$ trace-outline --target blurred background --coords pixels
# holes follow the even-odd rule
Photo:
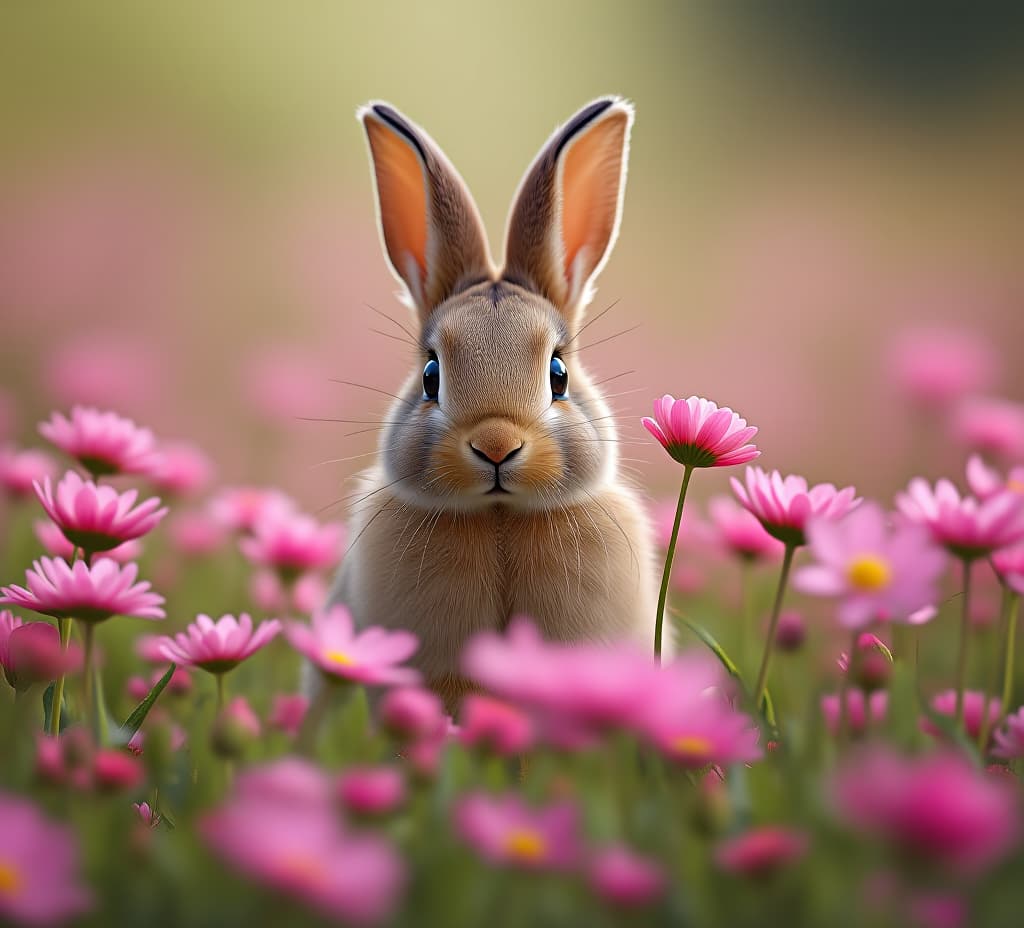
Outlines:
[[[497,258],[510,199],[525,168],[553,128],[594,96],[615,92],[635,101],[637,112],[622,233],[592,310],[618,305],[588,330],[587,365],[602,378],[630,371],[610,384],[631,461],[652,494],[675,491],[675,467],[638,425],[656,393],[702,394],[736,409],[761,428],[762,463],[888,495],[914,472],[960,474],[966,444],[1024,458],[1024,297],[1024,183],[1024,16],[1019,6],[990,4],[945,20],[939,8],[920,19],[898,5],[613,2],[241,3],[95,1],[4,5],[0,36],[0,441],[34,444],[36,422],[51,410],[84,401],[120,411],[168,438],[196,441],[210,454],[222,480],[275,483],[314,511],[336,517],[345,479],[371,459],[338,460],[372,451],[387,398],[331,379],[393,391],[412,363],[395,327],[367,305],[409,323],[379,249],[365,148],[354,108],[371,98],[387,99],[427,129],[446,151],[476,195]],[[987,411],[991,431],[955,441],[965,403]],[[700,481],[699,493],[725,489],[718,477]]]

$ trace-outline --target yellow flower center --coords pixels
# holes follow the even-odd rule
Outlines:
[[[23,883],[23,879],[20,873],[12,863],[0,860],[0,897],[6,896],[11,897],[16,896],[21,890]]]
[[[880,556],[873,554],[867,554],[856,557],[850,564],[847,570],[847,577],[850,583],[857,589],[868,592],[877,591],[887,586],[891,579],[891,570],[887,562]]]
[[[504,844],[506,852],[513,858],[532,862],[540,860],[545,856],[547,849],[546,843],[541,835],[530,829],[523,828],[512,830],[506,837]]]
[[[1024,480],[1020,479],[1010,479],[1007,483],[1007,489],[1012,492],[1019,494],[1024,494]]]
[[[681,735],[673,739],[671,743],[673,749],[677,754],[698,760],[708,757],[712,750],[712,744],[707,737],[696,735]]]
[[[325,656],[328,661],[339,666],[351,666],[356,663],[347,653],[340,651],[333,650],[327,652]]]

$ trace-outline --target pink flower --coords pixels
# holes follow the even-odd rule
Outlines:
[[[1008,491],[1024,495],[1024,466],[1013,466],[1005,478],[996,470],[988,467],[980,456],[976,454],[969,458],[966,471],[968,485],[972,493],[980,500],[986,500],[1003,492]]]
[[[515,792],[497,796],[478,792],[462,796],[454,807],[454,826],[464,840],[486,860],[495,864],[506,864],[530,870],[565,870],[576,866],[580,856],[577,834],[577,811],[573,805],[563,802],[555,803],[541,809],[531,809]]]
[[[739,875],[758,878],[769,876],[798,860],[806,854],[809,843],[807,835],[799,830],[769,825],[753,828],[739,835],[720,842],[715,849],[714,858],[716,863],[722,870]]]
[[[1009,760],[1024,757],[1024,706],[1014,714],[1006,716],[1003,728],[996,731],[993,737],[996,745],[992,752],[994,756]]]
[[[262,732],[261,722],[244,696],[236,696],[216,716],[211,731],[211,744],[215,752],[223,757],[234,758],[242,756],[247,748],[261,736]]]
[[[903,515],[912,522],[926,526],[936,541],[959,558],[968,559],[987,556],[995,550],[1024,540],[1024,496],[1003,492],[981,502],[969,496],[963,497],[949,480],[939,479],[934,488],[922,478],[915,478],[910,482],[907,491],[897,496],[897,506]]]
[[[281,623],[275,619],[263,622],[254,631],[251,617],[243,612],[237,619],[231,615],[225,615],[215,622],[206,614],[199,614],[196,620],[186,628],[185,632],[163,637],[160,641],[159,653],[166,660],[180,665],[200,668],[210,673],[219,674],[229,671],[273,640],[281,630]]]
[[[48,453],[34,449],[19,451],[9,446],[0,449],[0,486],[10,495],[17,498],[25,497],[33,493],[33,483],[55,476],[57,470],[57,463]]]
[[[714,402],[694,396],[678,400],[667,394],[654,402],[654,418],[643,417],[641,423],[658,440],[674,460],[687,467],[729,466],[746,463],[761,454],[753,444],[747,443],[758,433],[756,428],[747,426],[746,421],[727,407],[719,408]]]
[[[91,481],[83,480],[77,473],[69,471],[54,490],[48,477],[42,485],[35,484],[36,494],[47,513],[71,543],[91,554],[108,550],[128,541],[138,538],[152,531],[168,512],[167,508],[160,508],[160,499],[153,497],[134,507],[138,493],[134,489],[121,493],[108,486],[98,486]]]
[[[877,621],[904,621],[916,611],[938,601],[937,585],[945,566],[945,555],[932,541],[929,532],[921,526],[903,523],[890,530],[884,512],[875,503],[867,503],[839,519],[814,517],[807,521],[806,534],[811,553],[818,563],[797,569],[792,584],[801,592],[840,599],[837,614],[840,623],[849,629],[864,628]]]
[[[309,706],[309,699],[302,692],[293,694],[279,694],[275,695],[268,721],[269,726],[293,737],[298,735]]]
[[[379,712],[380,721],[386,730],[403,742],[410,742],[432,737],[445,727],[446,719],[442,702],[434,692],[425,689],[409,687],[401,687],[390,690],[381,700]]]
[[[36,536],[49,556],[61,558],[69,563],[75,559],[76,546],[69,541],[58,526],[48,520],[36,520],[33,527]],[[142,543],[137,539],[124,543],[104,552],[103,556],[122,564],[139,559],[142,553]]]
[[[286,623],[284,633],[292,647],[315,664],[329,680],[345,680],[368,685],[394,686],[416,684],[420,676],[414,669],[396,666],[414,653],[418,643],[416,636],[406,630],[390,631],[377,626],[356,633],[351,616],[344,606],[336,605],[326,610],[314,612],[310,626],[293,620]]]
[[[931,861],[966,874],[979,874],[1004,856],[1017,841],[1019,830],[1018,800],[1011,786],[978,772],[964,759],[948,752],[907,759],[878,746],[850,760],[833,780],[832,799],[841,818],[858,830],[879,837],[918,859]]]
[[[83,656],[80,647],[71,643],[67,649],[61,648],[60,637],[56,628],[47,622],[32,622],[24,624],[6,610],[0,611],[0,665],[9,684],[17,690],[25,690],[37,683],[47,683],[66,673],[73,673],[81,668]]]
[[[290,514],[296,512],[296,504],[285,494],[275,489],[251,487],[232,487],[221,491],[209,504],[211,517],[229,530],[245,533],[253,531],[255,525],[268,519],[277,514]]]
[[[145,772],[141,763],[134,757],[119,750],[104,749],[96,752],[92,762],[92,774],[94,783],[97,788],[104,791],[135,790],[144,780]]]
[[[83,560],[71,565],[60,559],[40,558],[26,574],[27,588],[15,585],[0,588],[0,601],[17,605],[57,618],[73,617],[81,621],[94,623],[106,620],[115,615],[131,616],[148,619],[164,619],[163,597],[150,591],[149,582],[136,583],[137,567],[133,564],[121,567],[108,558],[100,558],[89,567]]]
[[[1024,404],[1003,399],[974,397],[960,404],[954,416],[953,431],[955,438],[969,449],[1018,459],[1024,456]]]
[[[195,494],[208,486],[213,476],[213,466],[208,456],[199,448],[189,443],[180,442],[163,444],[159,446],[157,462],[150,480],[159,491],[178,496],[185,496]]]
[[[158,466],[154,437],[148,429],[139,428],[134,422],[110,412],[101,412],[92,407],[74,406],[69,419],[60,413],[54,413],[50,420],[39,425],[40,433],[69,456],[75,459],[94,477],[117,474],[136,474],[146,476],[153,474]]]
[[[745,560],[753,560],[773,558],[781,556],[784,550],[783,545],[766,531],[760,522],[750,511],[740,506],[730,497],[720,496],[711,499],[707,506],[713,527],[716,531],[722,545],[728,552]]]
[[[886,686],[892,674],[893,657],[891,651],[880,638],[870,633],[862,633],[857,637],[855,659],[853,663],[853,682],[863,690],[870,692]],[[850,653],[843,651],[836,662],[843,675],[850,671]]]
[[[151,828],[157,827],[161,820],[161,816],[155,813],[148,802],[141,803],[133,803],[132,807],[143,824]]]
[[[832,484],[819,484],[809,488],[803,477],[793,475],[783,478],[777,470],[769,474],[759,467],[748,467],[745,473],[745,485],[735,478],[731,478],[731,485],[741,504],[757,518],[767,532],[788,546],[800,546],[806,544],[805,528],[809,518],[813,516],[835,519],[847,514],[861,502],[852,486],[839,490]]]
[[[964,693],[963,703],[964,723],[966,734],[974,741],[979,737],[985,715],[991,732],[1002,713],[1001,699],[995,697],[987,699],[985,693],[975,690],[969,690]],[[940,692],[933,697],[930,704],[933,712],[953,720],[956,713],[956,691],[951,689]],[[920,724],[922,730],[935,737],[940,738],[945,737],[939,727],[929,717],[922,717]]]
[[[74,833],[70,828],[49,822],[30,801],[4,793],[0,793],[0,873],[0,918],[27,925],[57,925],[93,908],[91,894],[79,880],[78,849]]]
[[[807,630],[806,623],[801,613],[794,610],[784,610],[780,612],[776,632],[776,645],[783,652],[795,652],[800,650],[806,640]]]
[[[884,690],[877,690],[867,695],[860,688],[849,688],[846,692],[845,699],[847,710],[847,731],[855,735],[863,734],[870,728],[875,728],[886,719],[888,707],[888,693]],[[840,694],[826,694],[821,697],[821,709],[829,734],[837,735],[840,727],[841,705]]]
[[[654,860],[637,854],[626,846],[614,845],[595,852],[588,869],[589,884],[601,898],[614,905],[626,907],[642,906],[656,901],[665,894],[668,884],[667,878],[660,864]]]
[[[511,704],[482,694],[471,693],[464,699],[461,710],[459,740],[465,746],[477,746],[501,756],[510,756],[520,754],[530,749],[534,740],[534,726],[528,714]]]
[[[991,557],[992,566],[1005,584],[1017,594],[1024,595],[1024,542],[994,552]]]
[[[992,372],[997,368],[997,359],[991,344],[977,333],[968,329],[932,326],[928,328],[919,327],[903,332],[893,342],[888,360],[891,376],[910,398],[924,405],[942,407],[965,395],[992,386]]]
[[[337,524],[320,525],[312,516],[293,513],[277,512],[262,519],[254,524],[252,536],[241,539],[240,547],[244,555],[255,564],[274,568],[284,579],[292,579],[308,571],[328,568],[336,565],[341,555],[343,539],[343,527]]]
[[[394,767],[355,767],[347,769],[340,777],[338,783],[338,794],[344,807],[350,812],[357,815],[374,816],[387,814],[398,808],[405,801],[405,785],[400,771]]]
[[[204,511],[186,511],[175,514],[169,525],[171,540],[177,550],[191,557],[203,557],[220,549],[226,541],[226,529]]]

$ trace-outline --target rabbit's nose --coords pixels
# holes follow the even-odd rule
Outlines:
[[[507,461],[514,456],[524,447],[522,442],[515,446],[510,448],[499,448],[492,446],[482,447],[478,447],[475,442],[470,442],[470,447],[474,454],[484,460],[497,466]]]
[[[495,466],[502,464],[518,452],[524,446],[523,438],[520,432],[508,422],[498,419],[490,419],[477,425],[468,438],[469,447],[475,455]]]

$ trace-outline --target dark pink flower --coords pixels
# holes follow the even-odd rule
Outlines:
[[[454,823],[457,831],[485,860],[497,864],[505,864],[532,870],[562,870],[574,867],[582,855],[577,836],[577,809],[569,803],[559,802],[537,810],[529,807],[518,794],[511,793],[495,796],[477,792],[462,796],[454,807]]]
[[[807,632],[806,623],[801,613],[795,610],[784,610],[780,612],[776,632],[776,645],[782,652],[798,652],[805,642]]]
[[[300,692],[292,694],[279,694],[275,695],[268,719],[268,725],[293,737],[297,736],[300,730],[309,706],[309,698]]]
[[[879,638],[873,634],[864,632],[858,636],[856,644],[856,657],[853,668],[853,682],[863,690],[870,692],[886,686],[892,674],[893,656],[887,645]],[[845,674],[850,671],[850,654],[845,651],[840,654],[837,664],[841,672]]]
[[[132,616],[149,619],[164,619],[163,597],[151,592],[147,582],[136,583],[137,567],[133,564],[121,567],[110,559],[101,558],[90,566],[81,560],[72,565],[58,559],[40,558],[26,574],[27,588],[15,585],[0,588],[0,601],[22,606],[37,612],[59,618],[72,617],[85,622],[101,622],[115,615]]]
[[[62,559],[70,563],[75,559],[76,546],[71,543],[57,525],[48,520],[37,520],[33,526],[35,534],[48,555]],[[103,556],[122,564],[137,560],[141,557],[143,549],[140,540],[134,539],[103,552]]]
[[[0,613],[0,665],[8,682],[17,690],[24,690],[38,683],[47,683],[65,674],[74,673],[81,668],[83,657],[80,646],[71,643],[66,649],[62,647],[57,629],[47,622],[31,622],[9,626],[6,619],[12,615],[5,610]]]
[[[30,801],[4,793],[0,793],[0,884],[0,918],[17,923],[32,925],[54,925],[66,922],[92,908],[92,895],[79,879],[78,849],[74,833],[70,828],[49,822]]]
[[[996,747],[991,751],[994,756],[1009,760],[1013,760],[1024,757],[1024,706],[1014,714],[1008,715],[1005,720],[1002,728],[996,731],[993,737]]]
[[[153,474],[158,466],[154,436],[148,429],[139,428],[134,422],[110,412],[101,412],[92,407],[74,406],[69,417],[54,412],[50,420],[39,425],[40,433],[69,456],[75,459],[94,477],[117,474],[135,474],[145,476]]]
[[[614,845],[600,850],[593,855],[588,868],[588,878],[591,886],[602,899],[616,906],[631,907],[647,905],[660,899],[666,892],[668,881],[662,866],[655,860],[640,855],[623,845]]]
[[[281,630],[281,623],[275,619],[263,622],[254,630],[251,617],[243,612],[237,619],[231,615],[224,615],[215,622],[206,614],[199,614],[194,622],[187,627],[185,632],[163,637],[160,641],[158,653],[167,661],[217,674],[228,672],[273,640]]]
[[[277,512],[266,516],[255,523],[251,536],[241,539],[240,546],[243,554],[255,564],[273,568],[285,579],[291,580],[308,571],[324,569],[335,566],[341,557],[344,535],[343,526],[336,524],[322,525],[310,516],[294,513]]]
[[[141,763],[132,755],[119,750],[103,749],[96,752],[92,762],[92,772],[93,780],[97,788],[104,791],[135,790],[144,780],[145,772]]]
[[[345,680],[368,685],[392,686],[417,684],[419,673],[411,668],[397,666],[415,653],[418,643],[416,636],[405,630],[392,631],[375,626],[357,633],[350,614],[344,606],[336,605],[326,610],[313,612],[311,625],[291,620],[284,625],[284,633],[292,647],[315,664],[328,679]]]
[[[399,740],[405,742],[412,742],[432,737],[444,728],[446,721],[443,705],[439,697],[432,691],[416,687],[398,687],[385,694],[380,704],[379,717],[384,728]]]
[[[785,827],[768,825],[753,828],[739,835],[720,842],[715,849],[714,858],[718,866],[725,871],[744,876],[760,878],[769,876],[803,857],[807,852],[809,841],[806,833]]]
[[[798,546],[806,544],[805,527],[812,516],[835,519],[847,514],[861,503],[853,486],[838,490],[833,484],[819,484],[809,488],[804,477],[792,475],[784,477],[777,471],[767,473],[759,467],[748,467],[745,472],[745,485],[735,478],[731,478],[731,485],[741,504],[756,517],[767,532],[787,545]]]
[[[994,697],[988,698],[985,693],[975,690],[967,690],[963,697],[963,721],[967,735],[974,741],[979,737],[983,720],[986,715],[990,734],[1002,713],[1001,699]],[[936,694],[931,701],[931,709],[937,714],[953,720],[956,714],[956,691],[951,689]],[[943,734],[937,725],[929,718],[925,716],[920,721],[921,729],[934,737],[941,738]]]
[[[47,513],[71,543],[91,554],[108,550],[149,533],[167,515],[167,508],[160,508],[160,499],[153,497],[135,506],[138,491],[132,490],[120,493],[108,486],[98,486],[91,481],[84,480],[75,472],[69,471],[54,489],[47,477],[42,485],[35,484],[36,494]]]
[[[845,699],[847,711],[847,731],[855,735],[860,735],[884,722],[888,709],[888,693],[884,690],[878,690],[869,694],[858,688],[851,687],[846,690]],[[821,708],[827,729],[832,735],[836,735],[840,729],[841,703],[840,694],[826,694],[821,697]]]
[[[10,446],[0,449],[0,487],[10,495],[16,498],[22,498],[33,494],[33,483],[55,476],[58,465],[51,455],[40,450],[30,449],[19,451]]]
[[[338,781],[338,794],[344,807],[354,815],[373,816],[388,814],[398,808],[405,801],[405,785],[400,771],[393,767],[352,767],[343,772]]]
[[[780,541],[768,533],[753,513],[737,504],[731,497],[719,496],[711,499],[708,505],[708,510],[713,528],[717,532],[721,545],[731,554],[747,560],[767,559],[781,557],[784,547]]]
[[[667,394],[654,402],[654,418],[643,417],[641,423],[659,441],[673,459],[685,466],[696,467],[730,466],[745,463],[757,457],[761,453],[749,441],[758,433],[756,428],[747,426],[746,421],[726,407],[720,408],[713,402],[695,396],[678,400]]]
[[[512,704],[483,694],[471,693],[464,700],[461,709],[459,739],[464,746],[476,746],[500,756],[510,756],[520,754],[530,749],[534,740],[534,724],[527,713]]]

